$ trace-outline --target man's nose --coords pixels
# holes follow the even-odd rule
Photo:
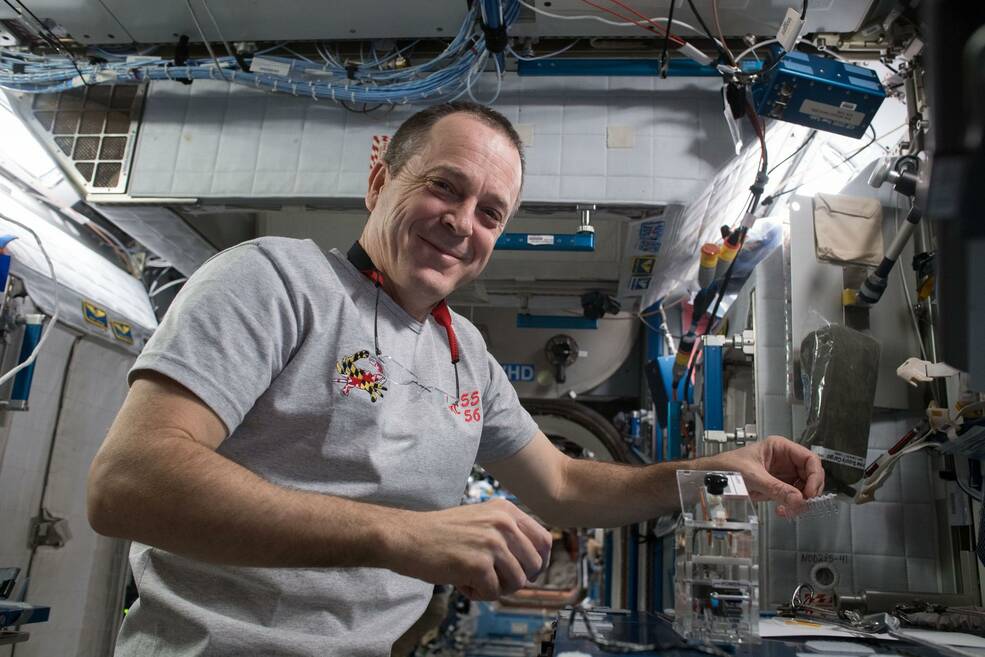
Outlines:
[[[467,237],[471,236],[473,228],[473,217],[475,208],[473,204],[464,203],[448,208],[442,217],[442,221],[456,236],[463,237]]]

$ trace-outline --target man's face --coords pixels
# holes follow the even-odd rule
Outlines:
[[[423,148],[409,159],[399,174],[393,177],[381,163],[371,176],[366,202],[371,215],[364,234],[375,248],[363,243],[396,289],[401,305],[417,305],[408,296],[432,305],[481,273],[492,254],[495,243],[518,199],[521,183],[521,165],[518,151],[507,137],[477,118],[465,113],[456,113],[443,118],[434,125]]]

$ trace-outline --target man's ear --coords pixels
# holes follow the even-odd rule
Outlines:
[[[368,211],[372,212],[377,204],[381,190],[389,178],[388,167],[381,157],[372,167],[369,175],[367,192],[365,198],[365,204]]]

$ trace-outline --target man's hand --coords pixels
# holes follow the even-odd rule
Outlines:
[[[545,563],[550,552],[552,540],[551,534],[537,522],[514,505],[504,500],[496,500],[485,503],[461,506],[436,512],[409,512],[401,518],[404,522],[391,536],[387,546],[389,568],[399,573],[437,584],[452,584],[469,597],[476,600],[493,600],[516,591],[535,578]]]
[[[780,436],[770,436],[764,439],[735,450],[725,452],[712,458],[716,468],[735,471],[742,474],[752,499],[756,501],[771,500],[778,503],[777,511],[781,516],[792,517],[806,510],[805,500],[818,496],[822,492],[824,484],[824,474],[819,457],[805,447]]]

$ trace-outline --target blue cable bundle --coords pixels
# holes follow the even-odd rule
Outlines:
[[[343,65],[326,55],[324,65],[303,58],[264,56],[268,60],[289,65],[289,72],[286,76],[242,70],[234,56],[190,60],[177,67],[172,60],[141,55],[139,60],[128,59],[128,54],[99,51],[105,62],[89,63],[63,56],[51,57],[8,49],[0,49],[0,88],[27,93],[56,93],[85,85],[113,82],[141,82],[149,80],[188,80],[205,79],[222,80],[271,92],[344,102],[375,104],[433,103],[454,100],[467,93],[474,99],[472,92],[473,78],[484,70],[490,56],[486,44],[485,23],[479,22],[479,3],[474,3],[457,34],[442,53],[428,62],[389,71],[379,70],[379,65],[400,55],[400,51],[370,65]],[[519,16],[519,3],[513,0],[503,2],[503,18],[507,27]],[[492,56],[501,80],[502,70],[501,53]]]

